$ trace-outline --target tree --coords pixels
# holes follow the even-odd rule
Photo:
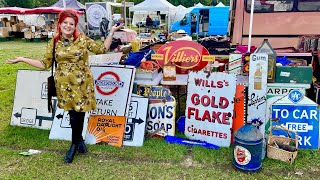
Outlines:
[[[0,0],[0,7],[5,7],[6,5],[6,1],[4,0]]]
[[[5,0],[8,7],[16,7],[14,6],[18,7],[29,8],[33,8],[34,6],[34,1],[36,0]]]

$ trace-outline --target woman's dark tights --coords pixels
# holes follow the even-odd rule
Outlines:
[[[78,144],[82,141],[83,141],[82,133],[83,129],[84,122],[85,112],[79,112],[72,110],[70,110],[69,113],[71,129],[72,129],[72,144]]]

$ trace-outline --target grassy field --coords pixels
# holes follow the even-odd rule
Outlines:
[[[18,69],[33,69],[25,64],[8,65],[4,63],[5,60],[13,58],[16,56],[24,56],[37,59],[42,58],[47,42],[32,43],[21,40],[14,41],[0,42],[0,136],[0,179],[117,179],[211,179],[215,178],[220,179],[320,179],[320,156],[319,151],[311,150],[300,150],[293,165],[269,159],[263,160],[263,167],[261,171],[253,174],[243,173],[234,169],[231,162],[231,148],[222,148],[218,150],[211,150],[200,147],[188,147],[180,145],[174,145],[165,143],[163,139],[153,138],[147,138],[143,147],[128,147],[118,148],[109,146],[97,145],[88,146],[90,151],[87,155],[82,155],[76,156],[74,163],[68,165],[63,163],[63,157],[69,145],[68,141],[48,140],[49,131],[36,129],[10,126],[11,111],[13,106],[16,77],[16,73]],[[43,151],[43,153],[31,156],[24,156],[17,154],[30,149],[35,149]]]

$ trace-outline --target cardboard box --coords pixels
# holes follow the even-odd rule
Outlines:
[[[135,80],[151,80],[151,81],[155,79],[156,78],[158,74],[158,70],[150,71],[140,68],[138,68],[136,69]]]
[[[175,81],[176,79],[176,66],[163,66],[163,80],[166,81]]]
[[[42,38],[42,33],[38,31],[34,33],[32,34],[34,34],[34,38]]]
[[[25,39],[29,39],[33,38],[32,35],[33,37],[33,33],[30,31],[25,31],[24,33],[24,37]]]
[[[18,22],[18,20],[17,16],[11,16],[10,18],[10,22],[14,23],[14,24]]]
[[[292,83],[311,84],[312,82],[312,75],[313,77],[312,71],[312,67],[310,66],[277,66],[276,69],[276,82],[279,83]]]
[[[137,35],[136,31],[129,29],[122,29],[122,30],[115,32],[113,36],[114,38],[122,40],[120,41],[124,43],[135,41],[134,40],[136,39]]]
[[[11,22],[6,22],[5,25],[5,27],[11,27]]]
[[[9,33],[7,28],[5,27],[0,27],[0,37],[9,37]]]
[[[13,25],[12,26],[12,31],[15,32],[20,32],[20,26],[17,24]]]

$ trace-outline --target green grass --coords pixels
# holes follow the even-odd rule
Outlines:
[[[218,150],[211,150],[200,147],[195,147],[191,148],[186,146],[169,144],[165,143],[163,139],[155,138],[147,138],[143,147],[127,147],[119,148],[110,146],[94,145],[89,146],[90,154],[76,156],[74,163],[67,165],[63,163],[63,157],[68,147],[70,142],[58,140],[48,140],[49,131],[29,128],[9,126],[13,103],[17,69],[35,69],[24,64],[8,65],[4,63],[5,60],[14,58],[16,56],[24,56],[37,59],[41,59],[45,50],[46,42],[32,43],[21,40],[14,41],[0,42],[0,137],[0,179],[126,179],[214,179],[212,178],[224,179],[319,179],[320,171],[320,156],[319,151],[313,150],[300,150],[296,159],[293,165],[288,164],[266,158],[263,162],[263,167],[261,171],[253,174],[243,173],[234,169],[231,160],[231,148],[222,148]],[[20,152],[29,150],[27,149],[37,149],[44,152],[40,154],[26,157],[18,154]],[[300,171],[304,175],[299,175]]]

